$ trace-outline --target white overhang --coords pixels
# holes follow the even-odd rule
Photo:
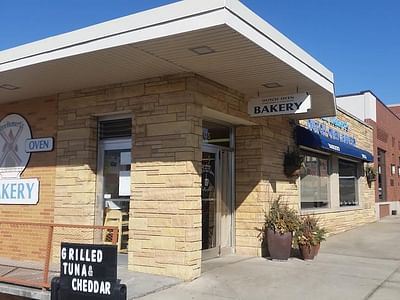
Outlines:
[[[284,95],[299,92],[307,92],[313,95],[312,110],[305,117],[313,117],[334,115],[336,111],[334,92],[333,74],[317,61],[262,19],[256,15],[237,0],[186,0],[49,38],[0,52],[0,103],[15,101],[84,88],[186,72],[196,73],[242,92],[248,97]],[[192,50],[199,47],[211,49],[211,53],[200,55]],[[265,88],[266,83],[278,83],[276,88]]]

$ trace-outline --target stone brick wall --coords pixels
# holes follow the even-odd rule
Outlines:
[[[185,80],[181,80],[180,91],[166,92],[172,88],[171,83],[165,82],[150,85],[151,87],[146,93],[156,94],[161,93],[155,99],[152,110],[144,110],[135,114],[136,126],[135,140],[132,153],[134,158],[132,175],[131,228],[131,236],[129,253],[130,265],[134,270],[178,277],[189,280],[199,276],[201,263],[201,174],[202,110],[200,106],[194,102],[192,93],[185,91]]]
[[[188,80],[188,89],[195,91],[196,102],[211,109],[255,123],[255,126],[237,125],[235,129],[235,137],[236,141],[235,150],[235,184],[236,194],[235,221],[236,253],[242,255],[261,255],[262,247],[258,229],[262,228],[265,214],[273,200],[280,196],[283,200],[293,207],[298,208],[298,194],[296,182],[288,180],[283,172],[283,157],[287,147],[294,144],[293,135],[293,128],[290,124],[288,118],[281,117],[263,118],[250,118],[247,112],[247,99],[238,92],[214,82],[198,76],[194,76]]]
[[[23,178],[38,178],[40,182],[39,201],[37,205],[0,205],[0,222],[33,222],[52,223],[54,216],[53,212],[54,208],[54,194],[56,151],[50,152],[32,153],[30,160],[25,170],[21,176]],[[48,233],[47,227],[29,226],[12,226],[0,224],[0,257],[7,258],[29,260],[44,259]],[[0,120],[10,113],[17,113],[23,116],[27,121],[31,127],[32,136],[35,138],[40,137],[56,137],[57,111],[57,102],[55,97],[46,97],[48,98],[34,99],[13,103],[4,104],[0,105]]]
[[[58,223],[79,224],[95,224],[100,218],[95,214],[98,203],[96,198],[97,150],[97,126],[99,117],[108,116],[128,115],[132,117],[132,140],[131,191],[129,233],[129,266],[131,270],[179,277],[188,281],[200,275],[201,261],[201,194],[202,120],[207,117],[204,113],[205,107],[245,122],[235,124],[236,138],[235,169],[236,201],[235,213],[236,253],[247,255],[261,255],[262,245],[258,235],[271,202],[278,197],[298,209],[299,205],[299,195],[298,182],[287,179],[283,173],[283,157],[287,147],[294,144],[292,123],[285,117],[261,118],[250,118],[247,113],[247,99],[238,92],[196,75],[182,74],[62,93],[56,98],[35,100],[27,113],[30,123],[37,127],[33,132],[35,136],[56,136],[56,151],[49,154],[35,155],[39,161],[32,160],[33,170],[28,169],[24,175],[37,176],[44,172],[42,181],[46,186],[42,186],[41,211],[36,215],[24,210],[27,217],[38,218]],[[363,205],[360,209],[342,212],[328,212],[320,216],[324,223],[334,233],[369,221],[373,208],[369,200],[371,189],[363,186]],[[56,230],[54,249],[56,254],[60,240],[94,242],[99,237],[91,231],[83,232]],[[370,128],[361,123],[351,123],[359,135],[365,137],[365,141],[361,140],[358,146],[371,151],[367,139],[372,135]],[[10,106],[9,111],[24,112],[22,101],[20,107]],[[47,110],[38,112],[36,107],[43,102]],[[8,213],[11,219],[16,216],[17,210]],[[355,122],[349,116],[343,115],[350,122]],[[251,122],[256,125],[242,125]],[[46,164],[38,158],[45,159]]]
[[[200,173],[202,125],[201,120],[201,107],[194,102],[193,94],[186,89],[187,77],[171,76],[163,78],[155,78],[144,81],[66,93],[59,96],[59,106],[57,172],[56,180],[57,192],[55,202],[55,219],[60,223],[80,223],[93,224],[95,219],[96,191],[96,166],[97,144],[96,131],[97,117],[113,114],[130,114],[133,120],[132,139],[132,191],[129,240],[129,268],[133,270],[180,277],[184,279],[192,279],[200,275],[201,251],[201,224]],[[58,240],[65,239],[62,232],[58,233]]]
[[[236,253],[244,255],[260,256],[262,252],[259,229],[263,227],[265,214],[269,209],[271,203],[280,196],[283,203],[286,203],[293,207],[298,208],[298,194],[296,182],[289,181],[283,173],[283,158],[288,146],[293,144],[293,137],[292,128],[289,124],[288,120],[284,118],[272,118],[268,120],[268,125],[256,126],[241,126],[236,129]]]
[[[58,222],[94,222],[96,162],[96,117],[109,114],[127,113],[133,116],[132,194],[130,224],[129,265],[132,270],[175,276],[185,279],[199,277],[201,261],[201,211],[200,178],[203,106],[230,115],[255,122],[258,126],[238,126],[236,132],[236,251],[241,254],[260,255],[261,247],[257,229],[262,227],[265,212],[272,200],[279,195],[286,196],[288,202],[297,207],[297,191],[295,182],[289,182],[282,173],[283,152],[293,143],[292,129],[287,118],[252,119],[248,116],[246,99],[239,93],[199,76],[189,74],[185,75],[151,79],[144,81],[104,87],[99,89],[77,91],[60,95],[59,100],[57,188],[55,215]],[[82,202],[87,209],[81,210]]]

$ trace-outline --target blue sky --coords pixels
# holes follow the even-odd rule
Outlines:
[[[400,103],[400,17],[400,1],[395,0],[259,0],[242,0],[242,2],[313,56],[334,73],[335,77],[336,94],[339,95],[367,90],[371,90],[385,103]],[[1,2],[0,13],[0,50],[9,48],[46,37],[80,28],[161,5],[176,2],[171,0],[30,0],[6,0]]]

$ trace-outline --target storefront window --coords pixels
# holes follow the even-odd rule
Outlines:
[[[131,134],[132,120],[128,118],[126,119],[116,119],[100,121],[99,124],[98,181],[98,201],[101,202],[98,206],[99,210],[96,212],[98,215],[96,222],[108,226],[114,226],[118,228],[118,251],[126,254],[128,250],[129,232],[129,213],[131,190],[131,165],[132,161],[131,148],[132,147]],[[110,237],[108,233],[104,233],[103,240],[108,242]]]
[[[231,147],[230,140],[231,142],[230,138],[231,128],[218,124],[216,124],[211,122],[203,121],[203,143],[213,145],[227,147],[227,148]]]
[[[357,184],[357,165],[356,163],[340,160],[339,161],[339,182],[340,204],[341,207],[346,206],[354,206],[358,205]]]
[[[301,183],[301,209],[325,208],[329,207],[328,194],[328,185],[329,181],[328,166],[328,158],[321,156],[313,154],[307,153],[305,156],[304,166],[301,171],[300,183]]]
[[[395,164],[391,164],[391,175],[395,175],[396,173],[396,165]]]

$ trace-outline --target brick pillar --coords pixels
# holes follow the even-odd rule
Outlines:
[[[54,222],[60,224],[78,224],[93,225],[95,216],[96,190],[96,158],[97,154],[96,119],[87,115],[83,117],[78,117],[76,112],[77,108],[72,105],[64,104],[64,100],[60,100],[60,108],[58,118],[58,130],[56,147],[57,155],[57,160],[55,184],[54,213]],[[57,258],[60,250],[60,242],[64,241],[84,243],[94,243],[96,232],[91,229],[75,229],[55,228],[53,242],[53,258]]]
[[[130,205],[129,266],[130,270],[177,277],[186,280],[192,280],[200,275],[201,259],[201,144],[202,132],[201,117],[202,113],[201,106],[192,103],[192,95],[186,92],[178,95],[172,94],[160,95],[159,101],[149,111],[145,111],[148,107],[143,105],[144,110],[135,116],[135,130],[132,153],[133,160],[132,167],[132,197]]]
[[[54,223],[83,224],[94,225],[94,210],[96,199],[96,159],[97,153],[96,126],[96,119],[89,116],[78,120],[72,114],[64,115],[60,112],[57,140],[57,156],[55,204],[54,213]]]
[[[236,129],[236,253],[245,255],[260,256],[262,253],[262,242],[260,238],[258,229],[263,227],[265,214],[269,209],[271,202],[279,197],[292,206],[298,209],[298,188],[295,181],[287,179],[283,172],[283,163],[284,153],[289,145],[294,143],[291,126],[289,124],[288,119],[282,118],[270,118],[267,125],[251,126],[241,126]]]
[[[235,155],[236,159],[236,213],[236,253],[243,255],[257,256],[259,251],[260,245],[256,228],[261,228],[263,221],[263,202],[262,202],[264,187],[261,182],[262,174],[262,143],[261,138],[262,130],[262,126],[241,126],[236,128],[236,151]]]

